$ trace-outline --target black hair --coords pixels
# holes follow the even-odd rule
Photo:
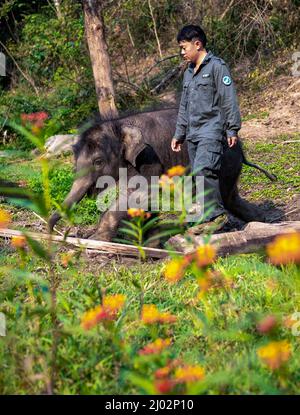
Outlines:
[[[204,48],[206,46],[207,38],[205,33],[201,27],[196,25],[186,25],[179,31],[177,37],[177,41],[178,43],[182,41],[188,41],[190,42],[194,40],[200,40],[202,43]]]

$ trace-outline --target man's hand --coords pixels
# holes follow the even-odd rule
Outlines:
[[[235,146],[238,140],[238,137],[236,136],[232,136],[234,137],[229,137],[227,138],[228,144],[230,148]]]
[[[173,138],[171,142],[171,147],[173,151],[177,152],[181,151],[181,144],[177,139]]]

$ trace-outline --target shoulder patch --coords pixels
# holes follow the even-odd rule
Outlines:
[[[231,78],[228,76],[224,76],[222,80],[223,81],[223,85],[224,84],[227,86],[229,86],[232,82]]]

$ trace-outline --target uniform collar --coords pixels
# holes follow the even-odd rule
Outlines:
[[[200,68],[204,65],[214,56],[212,52],[210,51],[209,50],[202,62],[200,66]],[[195,66],[195,64],[194,63],[190,63],[188,68],[191,73],[193,73]]]

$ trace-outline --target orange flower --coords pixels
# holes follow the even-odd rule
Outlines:
[[[176,316],[171,315],[170,313],[166,312],[161,313],[158,309],[154,304],[147,304],[143,305],[141,317],[142,321],[146,324],[161,323],[172,323],[176,321],[177,320]]]
[[[268,244],[266,249],[270,260],[274,265],[279,265],[283,264],[284,265],[290,263],[300,264],[300,233],[292,233],[287,235],[281,235],[275,238],[275,240],[269,244]]]
[[[120,311],[123,307],[126,299],[126,296],[121,294],[119,294],[115,295],[105,296],[103,299],[103,307],[111,313],[116,313]]]
[[[159,184],[162,188],[166,188],[169,187],[171,193],[174,192],[174,182],[172,178],[171,179],[168,175],[162,174],[159,180]]]
[[[175,322],[177,321],[177,317],[168,312],[162,312],[164,313],[160,313],[159,320],[160,323],[166,323],[170,324]]]
[[[146,213],[143,209],[133,208],[129,208],[127,211],[128,215],[132,217],[132,218],[137,217],[141,217],[142,219],[146,218],[146,219],[150,217],[151,215],[150,213]]]
[[[160,379],[165,378],[169,375],[171,371],[171,367],[170,366],[166,366],[161,368],[160,368],[156,370],[154,374],[155,378]]]
[[[81,321],[81,325],[83,329],[88,330],[94,327],[97,323],[101,321],[105,321],[114,320],[117,316],[118,312],[120,311],[124,304],[125,300],[125,295],[115,295],[104,297],[103,301],[103,305],[100,305],[86,312],[83,316]]]
[[[261,347],[257,350],[257,354],[262,361],[272,370],[280,368],[285,362],[289,360],[291,353],[291,345],[285,340],[283,341],[277,341],[271,342],[266,345]]]
[[[257,324],[257,329],[260,334],[266,334],[273,330],[277,325],[277,320],[275,316],[274,315],[271,315],[267,316],[263,319]]]
[[[216,251],[214,247],[211,245],[207,244],[198,247],[195,253],[195,257],[196,263],[199,267],[206,267],[210,265],[215,261],[216,257]]]
[[[27,123],[33,124],[32,125],[32,127],[35,127],[39,129],[43,127],[45,120],[49,117],[47,113],[43,111],[42,112],[38,112],[29,114],[24,114],[26,113],[21,114],[21,120],[23,125]]]
[[[11,244],[13,247],[22,249],[25,248],[26,244],[26,238],[23,236],[13,236],[11,240]]]
[[[176,369],[175,374],[175,378],[178,383],[196,382],[202,380],[205,376],[205,372],[203,368],[201,366],[197,365],[187,365]]]
[[[175,176],[181,176],[185,174],[186,168],[181,165],[177,165],[167,170],[167,174],[169,178],[171,178]]]
[[[155,342],[150,343],[144,347],[144,348],[139,351],[139,354],[142,355],[156,354],[160,353],[165,349],[171,345],[171,339],[163,339],[159,338],[154,341]]]
[[[171,283],[175,283],[177,282],[184,276],[185,268],[187,264],[184,258],[179,258],[171,260],[167,263],[163,272],[163,274],[167,281]]]
[[[158,321],[160,314],[159,310],[157,308],[154,304],[147,304],[143,305],[141,317],[142,321],[146,324],[150,324],[155,323]]]
[[[11,221],[11,217],[10,213],[4,210],[0,209],[0,229],[3,229],[7,227]]]
[[[174,381],[170,380],[172,379],[165,379],[159,380],[155,380],[154,383],[155,388],[157,393],[164,394],[170,393],[172,390],[174,386]]]
[[[72,252],[69,252],[61,254],[61,265],[65,268],[67,268],[69,264],[70,264],[73,257],[73,253]]]

